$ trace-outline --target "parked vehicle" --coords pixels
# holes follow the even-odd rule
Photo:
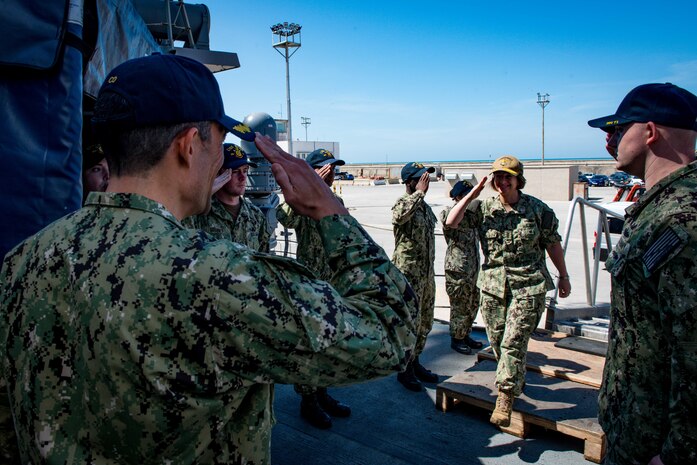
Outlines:
[[[639,198],[646,190],[642,182],[641,184],[628,184],[624,186],[618,188],[617,193],[614,198],[612,202],[636,202]]]
[[[335,180],[354,180],[354,175],[351,174],[346,172],[339,172],[335,174]]]
[[[595,174],[588,178],[588,183],[590,186],[597,187],[603,187],[608,186],[610,182],[608,176],[601,174]]]
[[[579,171],[578,176],[578,182],[584,182],[588,183],[588,178],[592,176],[594,174],[592,173],[583,173]]]
[[[632,177],[628,174],[622,171],[618,171],[610,175],[609,178],[611,184],[617,187],[621,187],[628,184]]]

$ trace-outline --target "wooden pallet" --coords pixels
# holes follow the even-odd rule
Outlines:
[[[546,375],[569,380],[599,388],[601,384],[605,357],[566,348],[570,345],[560,343],[572,339],[579,339],[562,333],[541,332],[538,334],[534,334],[529,341],[526,367],[528,371],[534,371]],[[478,361],[488,360],[496,362],[492,349],[488,347],[478,353]]]
[[[584,440],[584,456],[587,460],[601,464],[605,454],[605,436],[597,420],[597,400],[598,390],[593,387],[564,379],[545,376],[539,373],[527,371],[525,393],[515,400],[510,426],[500,428],[505,432],[523,438],[527,435],[531,424]],[[444,412],[459,404],[467,404],[493,411],[495,404],[497,392],[495,384],[496,363],[486,360],[478,363],[466,371],[439,384],[436,391],[436,407]]]

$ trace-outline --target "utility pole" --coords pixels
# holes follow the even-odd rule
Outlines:
[[[301,117],[301,123],[305,128],[306,142],[308,141],[307,130],[307,125],[308,127],[311,123],[311,118],[307,117]]]
[[[295,23],[284,22],[271,26],[273,48],[284,57],[286,65],[286,83],[287,105],[288,127],[288,150],[290,154],[294,156],[293,147],[291,111],[290,83],[289,72],[289,59],[301,46],[301,26]]]
[[[542,165],[544,165],[544,156],[545,152],[544,145],[545,138],[544,127],[544,118],[545,108],[550,102],[549,98],[549,94],[542,94],[538,92],[537,94],[538,98],[537,103],[541,106],[542,110]]]

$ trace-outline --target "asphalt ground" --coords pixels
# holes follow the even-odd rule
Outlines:
[[[425,391],[414,393],[403,388],[393,376],[349,386],[329,388],[330,394],[351,406],[353,414],[347,419],[336,418],[330,430],[319,430],[307,424],[299,415],[300,398],[289,385],[277,385],[274,405],[277,420],[272,439],[272,463],[278,465],[345,464],[388,465],[405,464],[590,464],[583,458],[583,441],[534,426],[528,438],[522,439],[503,433],[488,422],[489,412],[474,407],[458,406],[444,414],[435,408],[436,385],[426,385]],[[375,186],[358,181],[344,181],[336,183],[338,194],[342,196],[349,210],[390,257],[394,248],[391,221],[391,206],[405,192],[402,184]],[[438,224],[435,270],[437,275],[436,320],[421,358],[424,365],[439,375],[441,382],[475,364],[476,355],[465,356],[451,350],[448,330],[449,308],[442,275],[445,242]],[[585,282],[580,222],[580,214],[575,212],[566,257],[573,288],[571,296],[558,304],[560,309],[588,308]],[[446,195],[450,188],[446,181],[431,183],[426,199],[436,214],[452,202]],[[609,303],[609,278],[606,272],[600,270],[596,307],[601,307]],[[571,202],[547,202],[560,219],[560,233],[564,235]],[[612,198],[614,188],[590,188],[590,200],[602,202]],[[590,243],[597,224],[597,213],[586,207],[586,221]],[[486,334],[478,324],[472,335],[486,344]]]

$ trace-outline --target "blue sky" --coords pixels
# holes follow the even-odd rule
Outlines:
[[[649,82],[672,82],[697,94],[697,42],[693,33],[697,24],[697,1],[534,2],[356,1],[347,2],[276,0],[248,4],[224,0],[202,0],[211,10],[211,49],[237,52],[242,68],[217,74],[228,115],[241,118],[259,110],[275,117],[286,116],[285,61],[272,47],[271,25],[285,21],[302,24],[302,47],[290,60],[293,138],[304,140],[306,134],[299,117],[311,117],[308,140],[340,141],[342,158],[349,162],[389,162],[492,159],[506,153],[525,159],[541,158],[541,108],[536,104],[538,92],[549,94],[550,103],[545,110],[545,158],[606,158],[603,133],[587,127],[586,120],[613,113],[622,98],[634,86]]]

